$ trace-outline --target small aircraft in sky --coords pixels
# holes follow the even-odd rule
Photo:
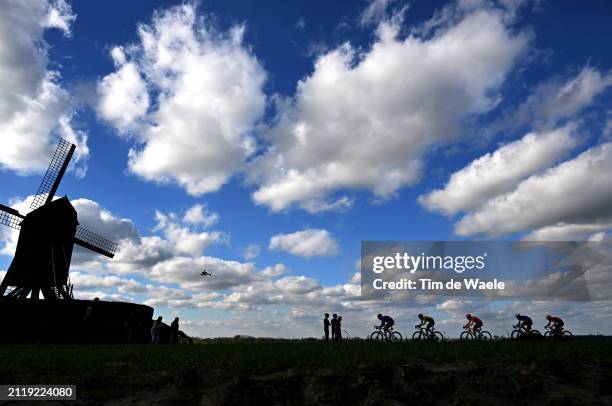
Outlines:
[[[212,273],[206,270],[203,270],[200,275],[203,276],[215,276]]]

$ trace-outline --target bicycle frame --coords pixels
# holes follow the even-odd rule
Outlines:
[[[435,327],[432,327],[431,330],[429,330],[424,326],[417,326],[416,325],[415,330],[418,330],[424,335],[428,338],[431,338],[433,335],[435,331]]]
[[[527,330],[524,326],[523,324],[522,324],[513,325],[513,327],[517,329],[523,334],[530,334],[532,330]]]
[[[564,331],[564,330],[563,326],[557,329],[552,326],[545,326],[545,329],[551,332],[552,335],[556,337],[563,337]]]
[[[476,332],[472,326],[468,327],[464,327],[464,329],[476,339],[477,339],[481,338],[482,334],[482,332],[480,331]]]
[[[379,326],[375,326],[375,329],[380,331],[383,333],[385,340],[390,341],[391,334],[393,330],[393,327],[391,327],[385,330],[384,328]]]
[[[386,330],[382,327],[374,325],[375,331],[368,336],[371,338],[376,334],[380,334],[381,335],[383,340],[388,342],[392,342],[396,340],[400,341],[401,342],[402,341],[402,337],[400,333],[395,331],[394,331],[393,327],[390,327]]]
[[[463,330],[460,334],[460,339],[465,340],[488,341],[493,339],[493,335],[488,331],[481,328],[477,330],[474,329],[473,326],[467,327],[464,326]]]

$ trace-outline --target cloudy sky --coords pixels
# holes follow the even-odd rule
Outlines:
[[[167,319],[179,314],[185,332],[200,336],[245,334],[289,337],[320,336],[320,318],[325,311],[344,314],[344,327],[353,335],[365,336],[380,311],[395,316],[400,332],[409,332],[419,311],[433,314],[447,335],[457,334],[466,312],[478,314],[495,334],[508,332],[515,312],[530,313],[540,325],[546,313],[560,313],[574,333],[610,332],[611,302],[560,303],[488,302],[432,296],[395,304],[360,299],[359,250],[361,240],[603,240],[612,232],[612,60],[607,39],[612,38],[612,5],[602,1],[564,2],[517,0],[437,2],[387,0],[343,2],[223,1],[178,2],[143,1],[69,2],[65,0],[4,0],[0,2],[0,201],[26,213],[60,135],[77,145],[75,157],[58,193],[72,199],[82,225],[120,243],[113,261],[77,249],[70,274],[77,297],[145,302]],[[9,266],[18,236],[6,227],[0,228],[0,273]],[[200,277],[201,269],[211,270],[214,277]]]

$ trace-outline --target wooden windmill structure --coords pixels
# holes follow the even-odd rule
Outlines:
[[[0,223],[20,231],[15,255],[0,286],[0,297],[23,299],[27,298],[38,299],[40,292],[46,300],[67,299],[72,299],[72,285],[69,278],[69,271],[74,243],[97,253],[113,258],[117,247],[115,243],[81,227],[79,223],[76,211],[66,196],[55,200],[53,199],[74,152],[76,146],[61,138],[58,146],[31,206],[31,211],[25,215],[20,214],[17,210],[0,204]]]

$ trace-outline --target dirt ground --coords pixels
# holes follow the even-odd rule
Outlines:
[[[230,382],[205,390],[199,398],[202,405],[240,405],[261,403],[283,405],[288,404],[391,405],[409,404],[419,402],[431,405],[492,405],[535,404],[565,405],[569,404],[592,405],[612,405],[612,364],[569,366],[560,368],[540,367],[536,365],[494,365],[478,366],[471,362],[461,363],[421,363],[387,366],[376,368],[358,366],[352,371],[345,373],[313,369],[300,371],[291,370],[258,376],[243,376],[234,378]]]
[[[612,405],[612,363],[559,367],[545,367],[534,365],[477,365],[473,362],[457,363],[421,363],[390,365],[374,368],[363,365],[357,366],[351,371],[342,372],[324,369],[287,370],[263,375],[243,375],[234,377],[222,384],[210,386],[206,384],[206,372],[190,370],[177,377],[172,390],[144,391],[126,397],[102,402],[108,405],[158,405],[173,404],[230,405],[398,405],[419,403],[437,405]]]

